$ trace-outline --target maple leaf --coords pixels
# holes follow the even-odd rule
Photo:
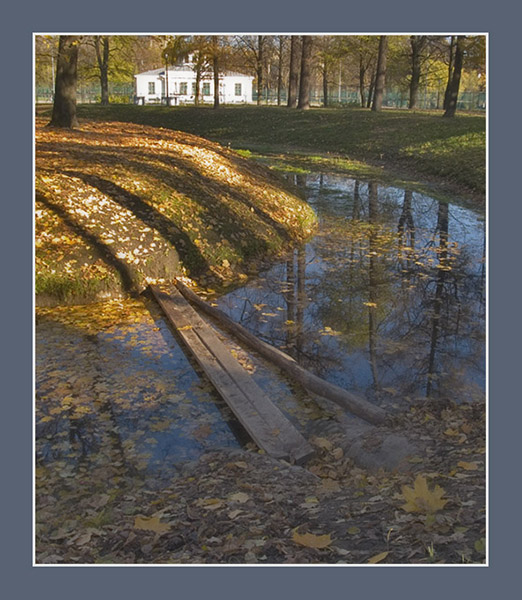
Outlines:
[[[294,528],[292,535],[292,540],[296,543],[303,546],[310,548],[317,548],[319,549],[328,547],[332,543],[331,534],[318,535],[310,534],[312,533],[301,534],[298,532],[298,528]]]
[[[431,492],[428,486],[426,478],[421,475],[417,475],[413,487],[402,486],[402,495],[407,502],[400,507],[407,512],[417,512],[427,514],[431,514],[443,508],[448,500],[443,498],[445,491],[437,484]]]

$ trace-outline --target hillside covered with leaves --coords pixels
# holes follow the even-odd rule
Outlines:
[[[120,292],[134,293],[151,281],[184,274],[220,285],[244,279],[260,259],[279,254],[286,246],[309,237],[315,226],[315,215],[305,202],[268,170],[217,144],[187,133],[117,122],[81,122],[79,130],[50,129],[42,118],[36,120],[35,242],[37,303],[49,303],[88,300]]]

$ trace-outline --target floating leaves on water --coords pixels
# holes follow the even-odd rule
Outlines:
[[[418,475],[415,480],[413,487],[405,486],[402,487],[402,496],[407,502],[400,507],[407,512],[411,512],[427,514],[431,514],[443,508],[449,500],[443,498],[445,491],[439,485],[435,485],[434,489],[430,490],[426,479],[423,475]]]

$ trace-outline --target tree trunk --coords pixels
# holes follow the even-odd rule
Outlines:
[[[199,106],[201,78],[202,72],[201,66],[198,65],[196,71],[196,87],[195,91],[194,102],[195,106]]]
[[[214,86],[214,103],[213,108],[218,109],[220,105],[219,90],[219,65],[218,44],[218,40],[217,36],[212,36],[212,44],[213,48],[212,59],[213,66]]]
[[[410,42],[412,51],[411,58],[411,63],[412,69],[410,86],[409,109],[415,109],[417,105],[419,84],[420,83],[421,67],[421,54],[426,41],[426,36],[410,36]]]
[[[376,76],[374,97],[372,107],[372,111],[380,111],[382,107],[384,92],[386,72],[387,47],[388,45],[388,36],[380,36],[378,56]]]
[[[100,75],[101,99],[101,105],[109,105],[108,75],[109,63],[109,36],[95,36],[95,44],[96,54]],[[100,48],[100,40],[101,44],[102,48]]]
[[[365,108],[365,95],[364,91],[365,77],[366,70],[361,59],[359,66],[359,89],[361,101],[361,107]]]
[[[326,60],[323,66],[323,82],[322,80],[323,86],[323,106],[326,107],[328,106],[328,73],[327,69]]]
[[[454,117],[456,110],[462,69],[463,55],[462,36],[457,36],[453,73],[448,92],[448,99],[444,117]]]
[[[76,96],[77,74],[77,65],[79,36],[60,36],[59,41],[55,89],[55,95],[52,116],[49,126],[72,128],[77,127],[78,123],[76,115]]]
[[[313,37],[304,35],[302,39],[301,72],[300,76],[299,93],[297,108],[305,110],[310,108],[310,96],[312,68],[312,53]]]
[[[297,105],[297,101],[299,82],[299,40],[297,36],[291,36],[291,44],[289,76],[289,88],[287,106],[294,109]]]
[[[279,36],[279,44],[278,67],[277,90],[277,105],[280,106],[281,104],[282,80],[283,51],[284,49],[284,40],[283,36]]]
[[[263,36],[258,36],[258,50],[256,58],[256,64],[257,86],[257,105],[260,105],[262,100],[263,80],[263,72],[264,50],[264,41]]]
[[[451,36],[451,38],[449,50],[450,50],[448,68],[448,75],[446,88],[445,93],[443,107],[445,111],[447,108],[450,90],[453,73],[454,49],[455,43],[455,36]]]
[[[376,78],[376,74],[375,70],[374,70],[371,77],[367,100],[367,104],[366,107],[369,108],[371,107],[374,95],[375,83]]]

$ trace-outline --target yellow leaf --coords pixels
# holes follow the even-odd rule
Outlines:
[[[455,436],[459,435],[459,433],[458,429],[447,428],[444,432],[445,435],[450,436]]]
[[[312,443],[320,448],[330,451],[333,447],[333,445],[328,439],[321,437],[315,437],[312,439]]]
[[[246,493],[242,492],[238,492],[229,496],[230,500],[235,502],[244,503],[248,501],[250,497]]]
[[[440,486],[436,485],[434,490],[430,491],[428,487],[427,480],[422,475],[418,475],[415,480],[414,487],[402,486],[402,495],[406,502],[401,508],[407,512],[415,512],[427,514],[431,514],[443,508],[447,502],[443,497],[445,492]]]
[[[139,515],[135,517],[134,528],[144,530],[153,531],[160,534],[170,530],[170,525],[160,522],[159,517],[146,517]]]
[[[292,539],[297,544],[310,548],[326,548],[332,543],[331,534],[320,535],[316,535],[309,533],[303,534],[299,534],[298,527],[293,530]]]
[[[462,468],[465,470],[476,470],[479,468],[478,463],[474,462],[470,462],[460,461],[457,464],[457,466]]]
[[[388,555],[390,551],[387,551],[380,553],[371,557],[367,562],[370,564],[375,564],[380,562],[385,559]]]

